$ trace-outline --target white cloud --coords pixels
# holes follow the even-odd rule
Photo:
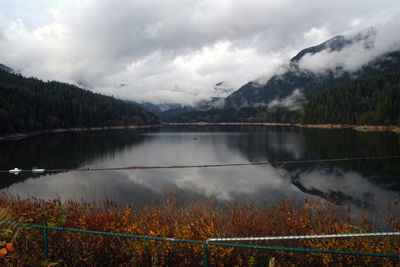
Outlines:
[[[301,106],[305,99],[305,97],[301,90],[297,88],[292,93],[292,94],[286,97],[281,99],[277,98],[268,103],[267,106],[269,109],[276,108],[286,108],[292,111],[295,110],[301,109],[302,106]]]
[[[382,55],[385,53],[400,49],[400,38],[392,33],[400,31],[400,24],[397,22],[400,17],[396,16],[393,20],[366,30],[361,33],[361,40],[350,45],[345,46],[342,50],[338,51],[322,50],[324,51],[314,54],[306,54],[299,63],[299,67],[315,72],[323,72],[334,69],[338,67],[344,71],[353,72],[359,69],[363,65],[367,64],[378,56]],[[355,35],[350,35],[345,38],[353,39]]]
[[[138,95],[135,99],[157,102],[167,101],[168,102],[179,102],[189,104],[211,96],[215,95],[215,91],[214,87],[216,82],[223,81],[228,88],[236,88],[242,84],[257,77],[252,70],[255,64],[267,67],[283,63],[276,55],[259,54],[257,50],[251,49],[238,49],[232,46],[231,42],[219,42],[210,47],[207,46],[189,53],[177,56],[170,61],[161,64],[163,53],[158,51],[129,66],[127,70],[112,77],[109,82],[111,85],[112,81],[128,84],[122,88],[118,89],[121,96],[127,98],[131,95],[132,86],[136,86]],[[110,94],[114,89],[101,88],[96,90],[100,92]],[[154,95],[161,96],[155,100]],[[261,69],[258,73],[262,73]]]
[[[316,28],[314,27],[312,28],[308,31],[304,33],[304,38],[315,44],[318,44],[323,42],[330,38],[328,29],[326,27],[322,26],[321,28]]]

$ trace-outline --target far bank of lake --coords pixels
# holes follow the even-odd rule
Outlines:
[[[361,125],[339,124],[312,124],[290,123],[275,123],[253,122],[221,122],[217,123],[199,122],[192,122],[190,123],[163,123],[160,125],[126,125],[112,126],[90,127],[61,128],[53,129],[46,129],[28,132],[20,132],[0,134],[0,141],[6,141],[19,140],[30,137],[45,134],[52,134],[70,132],[96,131],[130,129],[137,129],[159,127],[162,125],[177,126],[194,126],[217,125],[222,125],[220,126],[228,125],[235,126],[233,125],[250,126],[276,126],[308,128],[329,129],[352,129],[356,131],[367,132],[384,132],[389,131],[400,135],[400,126],[392,125],[387,126],[385,125]]]
[[[19,140],[30,137],[45,134],[51,134],[71,132],[75,132],[96,131],[114,130],[129,129],[141,129],[155,127],[160,127],[160,125],[122,125],[118,126],[112,126],[90,127],[85,127],[65,128],[47,129],[35,131],[27,132],[23,132],[11,133],[0,135],[0,141],[6,141]]]
[[[357,131],[368,132],[379,132],[390,131],[395,133],[400,134],[400,126],[394,125],[362,125],[340,124],[313,124],[291,123],[278,123],[248,122],[224,122],[218,123],[196,122],[191,123],[163,123],[166,125],[177,125],[175,126],[182,125],[237,125],[260,126],[287,126],[291,127],[293,126],[303,128],[307,128],[330,129],[352,129]]]

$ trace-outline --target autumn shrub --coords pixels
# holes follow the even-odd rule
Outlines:
[[[178,202],[172,194],[168,199],[137,207],[120,207],[109,201],[98,203],[54,200],[46,201],[35,198],[24,199],[6,194],[0,194],[0,210],[4,210],[7,216],[0,219],[4,221],[16,221],[21,223],[108,232],[203,241],[209,238],[220,237],[236,237],[357,233],[385,230],[399,231],[400,215],[398,204],[390,205],[385,227],[372,222],[367,212],[356,213],[348,208],[337,206],[321,199],[306,200],[302,203],[294,203],[283,201],[277,205],[256,205],[251,202],[244,203],[236,201],[223,205],[216,201],[205,199],[184,202]],[[45,263],[60,266],[201,266],[203,262],[203,245],[156,241],[48,230],[49,254],[49,261],[44,263],[43,239],[42,230],[28,227],[20,227],[17,231],[12,229],[14,236],[4,241],[13,243],[15,250],[13,258],[6,259],[7,256],[0,256],[0,261],[21,266],[38,266]],[[392,259],[324,254],[301,253],[209,245],[209,265],[228,266],[254,266],[267,265],[270,258],[275,257],[278,266],[306,265],[396,265],[396,261]],[[243,242],[249,244],[272,246],[310,248],[326,250],[340,250],[395,254],[400,254],[400,239],[391,237],[353,238],[311,240],[294,240],[262,242]]]
[[[20,240],[23,235],[25,228],[18,224],[0,224],[0,264],[3,266],[15,266],[21,254],[21,251],[16,252],[14,244],[19,242],[16,240]],[[0,222],[10,222],[14,219],[11,214],[14,213],[7,207],[0,207]]]

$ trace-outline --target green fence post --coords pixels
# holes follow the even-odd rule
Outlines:
[[[208,266],[208,245],[207,243],[209,242],[205,241],[204,240],[203,247],[203,266],[206,267]]]
[[[45,226],[43,229],[43,234],[44,250],[44,259],[46,263],[48,259],[48,236],[47,229]]]

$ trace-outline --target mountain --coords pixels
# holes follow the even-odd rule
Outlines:
[[[0,63],[0,70],[3,71],[10,73],[14,73],[14,70],[11,68]]]
[[[182,104],[174,103],[166,103],[156,104],[148,102],[146,102],[126,101],[126,102],[135,104],[136,105],[143,108],[144,109],[158,115],[164,112],[165,111],[169,110],[182,109],[186,107]]]
[[[297,55],[290,60],[292,62],[299,62],[306,54],[310,54],[313,55],[328,49],[332,51],[338,51],[342,50],[345,46],[352,43],[352,41],[350,40],[346,40],[344,36],[340,35],[337,36],[318,45],[301,50]]]
[[[224,105],[224,98],[222,97],[212,97],[209,99],[201,100],[194,104],[193,106],[194,110],[208,110],[217,108],[225,106]]]
[[[225,97],[234,91],[234,89],[230,87],[230,86],[223,81],[219,82],[214,85],[214,91],[213,93],[214,97],[220,98]]]
[[[5,133],[22,132],[45,129],[80,127],[90,127],[124,125],[135,125],[158,124],[159,120],[155,115],[133,104],[126,103],[115,98],[93,93],[73,85],[54,81],[50,82],[46,82],[33,78],[28,78],[2,70],[0,70],[0,133]]]
[[[148,102],[144,102],[126,101],[131,102],[145,109],[154,113],[162,119],[166,118],[170,118],[172,116],[176,116],[183,113],[193,111],[203,111],[211,109],[219,108],[224,106],[224,98],[235,90],[231,88],[224,81],[220,81],[214,85],[213,92],[213,97],[206,99],[201,100],[191,105],[187,105],[175,103],[166,103],[156,104]]]
[[[205,111],[217,108],[223,107],[224,103],[224,97],[213,97],[206,100],[201,100],[194,104],[192,106],[174,103],[155,104],[148,102],[144,102],[126,101],[132,103],[133,103],[141,107],[146,110],[151,112],[157,115],[161,120],[165,122],[169,121],[174,118],[176,118],[182,115],[187,113],[201,111]]]
[[[289,63],[281,68],[280,72],[272,76],[265,84],[261,84],[256,81],[249,82],[225,98],[225,107],[229,108],[233,107],[238,108],[246,106],[265,106],[269,105],[274,101],[278,103],[282,102],[280,106],[285,107],[284,101],[289,97],[293,98],[290,104],[303,104],[304,100],[326,89],[348,81],[353,79],[386,72],[395,72],[400,70],[400,51],[390,52],[377,57],[353,72],[346,71],[340,65],[333,68],[328,68],[323,72],[314,72],[308,69],[302,67],[301,62],[306,56],[310,56],[324,52],[328,54],[334,52],[338,52],[352,45],[360,45],[363,49],[370,50],[374,45],[371,39],[375,32],[371,30],[366,33],[359,34],[349,38],[342,36],[337,36],[321,44],[301,50],[298,54],[291,59]],[[298,100],[294,99],[294,94],[297,89]],[[327,67],[331,62],[326,62]]]

